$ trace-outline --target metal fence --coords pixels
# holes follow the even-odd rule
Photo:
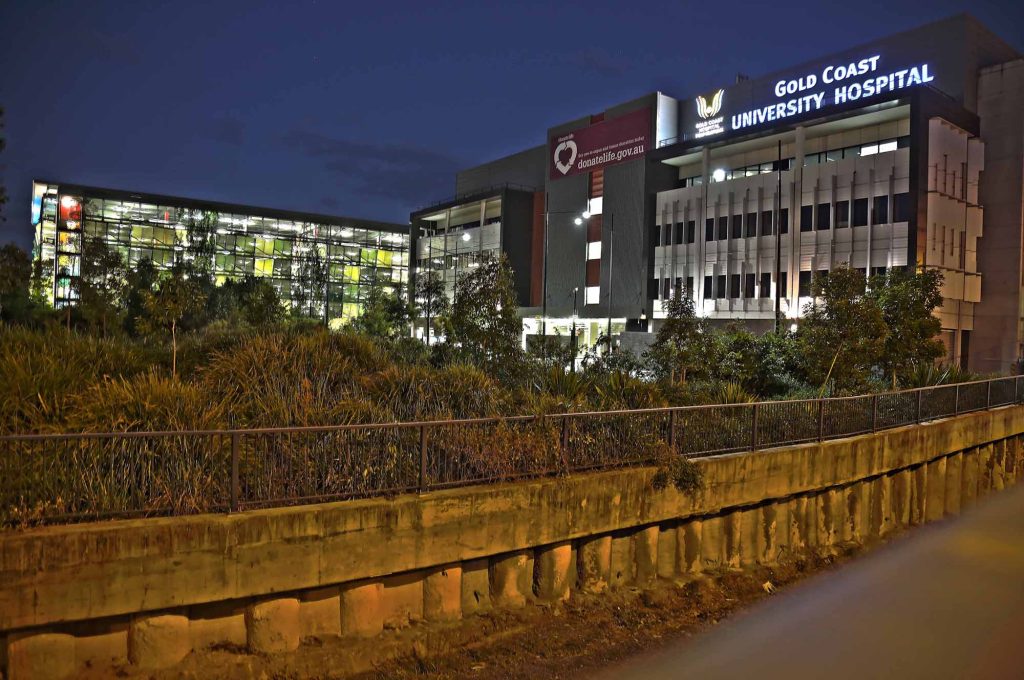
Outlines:
[[[381,424],[210,431],[146,432],[0,436],[0,526],[81,521],[107,518],[213,512],[379,496],[566,473],[647,464],[671,455],[699,457],[844,437],[1022,402],[1021,376],[853,397],[547,415]]]

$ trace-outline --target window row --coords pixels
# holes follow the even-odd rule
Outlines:
[[[759,280],[755,273],[705,276],[703,296],[704,300],[717,299],[739,299],[770,298],[772,294],[771,286],[772,276],[770,272],[760,274]],[[787,286],[787,272],[779,272],[779,295],[785,298]]]
[[[889,196],[877,196],[872,199],[864,198],[854,199],[852,203],[848,200],[836,201],[834,207],[829,203],[802,206],[800,216],[800,231],[805,232],[816,230],[827,230],[833,227],[842,228],[865,226],[869,225],[869,210],[870,212],[870,224],[890,224]],[[911,209],[909,192],[893,195],[892,208],[892,223],[909,222]]]

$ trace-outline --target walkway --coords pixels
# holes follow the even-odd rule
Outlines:
[[[822,574],[757,606],[701,636],[631,660],[610,670],[601,678],[656,680],[682,678],[823,679],[834,680],[873,678],[1024,678],[1024,489],[1024,484],[993,495],[958,519],[914,530],[911,534],[832,573]]]

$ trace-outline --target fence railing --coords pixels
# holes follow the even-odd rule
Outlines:
[[[0,436],[0,526],[97,520],[104,518],[236,511],[244,509],[387,495],[575,472],[648,464],[669,455],[707,456],[845,437],[1021,402],[1024,377],[1013,377],[859,396],[837,398],[419,422],[239,430],[22,435]]]

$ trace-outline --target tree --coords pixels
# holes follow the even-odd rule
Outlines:
[[[297,257],[298,267],[296,280],[297,286],[292,289],[292,298],[294,302],[293,311],[297,315],[315,318],[319,316],[319,309],[321,302],[326,308],[326,292],[328,280],[328,269],[327,262],[316,245],[311,245],[308,250]]]
[[[83,242],[80,270],[80,275],[72,284],[78,293],[81,314],[90,324],[99,325],[102,337],[106,337],[108,328],[123,313],[124,307],[128,269],[120,252],[110,248],[100,237],[86,237]]]
[[[709,355],[713,354],[713,340],[708,330],[706,319],[697,317],[695,310],[695,303],[689,290],[677,290],[671,299],[665,301],[663,308],[666,314],[666,319],[658,330],[654,342],[646,355],[660,375],[668,378],[670,385],[675,385],[677,375],[684,384],[688,375],[696,369],[709,363]]]
[[[518,302],[514,286],[513,273],[504,254],[499,259],[486,254],[476,267],[461,275],[457,281],[450,314],[445,323],[447,330],[447,344],[455,349],[457,353],[489,372],[507,378],[514,378],[523,362],[521,343],[522,323],[518,314]]]
[[[127,272],[124,295],[124,305],[125,311],[124,322],[125,330],[130,334],[136,336],[146,331],[143,327],[146,314],[145,303],[147,299],[152,293],[158,279],[158,272],[152,261],[147,258],[139,261],[134,268],[130,268]]]
[[[892,388],[896,389],[898,381],[907,381],[918,366],[924,366],[932,363],[944,354],[944,348],[937,336],[941,330],[941,322],[933,313],[942,302],[941,288],[943,276],[937,269],[926,269],[919,271],[909,268],[894,268],[883,274],[871,278],[867,294],[880,307],[887,331],[880,358],[880,368],[891,378]]]
[[[205,299],[200,286],[190,279],[179,270],[175,270],[168,276],[159,281],[155,290],[144,293],[143,304],[145,316],[141,318],[143,330],[154,335],[161,332],[169,332],[172,345],[172,376],[176,377],[177,333],[182,320],[204,306]]]
[[[864,274],[843,264],[833,269],[825,275],[819,274],[812,282],[813,300],[805,306],[797,335],[803,369],[809,381],[823,390],[830,380],[838,391],[863,390],[868,386],[873,370],[879,363],[887,334],[885,320],[876,299],[866,295],[866,282]]]
[[[242,279],[235,281],[227,281],[224,285],[210,292],[211,299],[217,291],[229,298],[230,315],[213,318],[227,318],[234,322],[237,318],[254,327],[262,327],[274,325],[281,321],[284,311],[278,291],[269,280],[247,273]]]
[[[437,272],[430,270],[424,270],[417,273],[415,291],[416,315],[425,319],[428,341],[431,334],[432,328],[436,326],[439,319],[445,318],[451,312],[444,281]]]
[[[363,305],[361,314],[352,323],[352,327],[359,332],[375,337],[390,339],[409,336],[409,326],[411,315],[409,307],[400,290],[390,291],[383,286],[375,285],[370,288],[368,295]]]
[[[31,259],[27,253],[12,243],[0,247],[0,319],[9,320],[21,319],[23,313],[27,311],[30,302],[29,287],[32,271]]]

